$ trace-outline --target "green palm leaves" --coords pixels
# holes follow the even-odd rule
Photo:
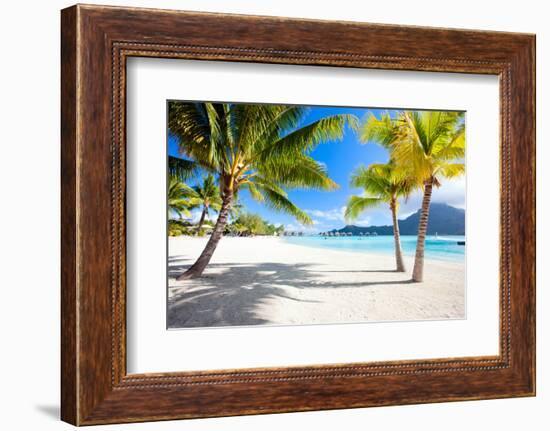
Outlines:
[[[394,162],[390,162],[386,164],[373,164],[368,167],[361,166],[352,173],[350,184],[353,187],[364,189],[365,195],[361,196],[351,196],[346,207],[345,217],[351,220],[356,219],[362,212],[371,207],[384,203],[390,204],[395,201],[396,206],[398,197],[407,197],[418,184],[414,178],[407,175],[406,171],[399,168]]]
[[[274,209],[290,214],[303,224],[312,224],[311,218],[289,199],[287,189],[308,189],[331,190],[338,187],[329,177],[325,166],[310,156],[311,151],[320,143],[341,139],[346,126],[357,128],[357,119],[354,115],[341,114],[326,116],[309,124],[303,124],[308,108],[301,106],[171,102],[169,106],[168,125],[170,132],[179,138],[181,153],[203,170],[213,173],[218,177],[221,202],[219,215],[213,232],[205,249],[197,261],[181,278],[200,276],[210,259],[224,230],[235,195],[242,189],[248,189],[252,197]]]
[[[198,170],[198,166],[195,162],[177,157],[169,156],[168,159],[168,171],[170,175],[176,177],[179,181],[184,182],[192,178],[196,174]]]
[[[170,174],[168,188],[167,199],[169,212],[175,213],[180,218],[183,216],[191,216],[189,211],[192,205],[189,196],[192,191],[192,189],[184,183],[180,182],[176,176]]]
[[[463,113],[453,112],[434,112],[430,111],[418,112],[409,112],[405,111],[400,120],[398,139],[395,143],[393,155],[398,163],[409,165],[414,175],[424,181],[432,180],[436,186],[440,186],[442,178],[453,178],[464,174],[465,167],[463,161],[465,154],[465,130]]]
[[[307,125],[301,124],[308,109],[300,106],[192,103],[172,102],[169,109],[169,129],[180,139],[182,152],[204,169],[217,173],[220,177],[222,191],[236,192],[240,187],[249,189],[252,196],[276,209],[288,212],[303,223],[311,223],[309,217],[290,202],[284,189],[301,188],[313,188],[323,190],[330,190],[338,187],[328,176],[325,166],[313,159],[309,154],[313,148],[322,142],[341,139],[345,125],[357,127],[357,119],[351,115],[335,115],[326,117]]]
[[[404,272],[405,268],[402,256],[399,233],[399,228],[397,219],[398,201],[398,197],[407,197],[418,185],[418,181],[404,170],[391,161],[386,164],[373,164],[368,167],[361,166],[354,171],[351,177],[350,186],[364,189],[364,194],[360,196],[355,195],[350,197],[347,204],[345,212],[345,218],[351,220],[355,219],[362,213],[369,208],[377,206],[383,203],[388,204],[392,214],[396,259],[396,265],[397,271]]]
[[[402,117],[399,138],[394,145],[395,149],[393,152],[397,161],[403,163],[407,162],[411,169],[411,173],[424,182],[424,194],[422,204],[413,272],[413,281],[423,281],[423,276],[425,241],[427,230],[430,203],[433,186],[440,187],[442,178],[453,178],[464,174],[465,168],[463,161],[465,154],[465,136],[464,117],[463,113],[451,112],[404,112]]]
[[[208,174],[204,179],[203,182],[192,187],[189,191],[189,199],[190,203],[193,208],[202,207],[202,211],[197,228],[197,233],[200,233],[206,216],[208,216],[210,209],[217,211],[220,210],[222,202],[219,189],[212,174]]]
[[[193,204],[200,205],[211,208],[217,210],[221,207],[221,201],[220,192],[213,175],[209,174],[204,178],[203,182],[193,186],[190,195],[191,200]]]
[[[434,111],[403,111],[393,118],[387,113],[382,115],[380,119],[371,114],[363,126],[360,135],[363,142],[375,142],[390,150],[392,160],[400,167],[409,171],[410,175],[422,181],[433,179],[435,185],[439,185],[442,178],[453,178],[464,174],[465,140],[464,113],[460,112]]]
[[[401,111],[394,118],[387,113],[378,118],[372,114],[366,121],[360,133],[361,138],[365,142],[373,141],[387,148],[390,152],[391,163],[398,167],[399,175],[404,175],[411,183],[420,185],[424,188],[413,273],[413,281],[423,281],[424,251],[432,189],[441,186],[443,178],[454,178],[463,175],[465,171],[464,161],[465,153],[465,134],[464,113],[460,112],[434,111]],[[359,207],[359,200],[355,205]]]

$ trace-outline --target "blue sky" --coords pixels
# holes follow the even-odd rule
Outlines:
[[[300,230],[306,232],[319,232],[342,227],[346,224],[343,213],[347,199],[352,194],[361,194],[361,190],[349,187],[350,174],[357,166],[388,162],[388,151],[374,143],[362,144],[353,130],[347,128],[341,141],[328,141],[321,144],[310,153],[312,157],[326,165],[330,177],[340,186],[336,191],[288,190],[289,196],[294,203],[308,212],[315,223],[311,226],[302,226],[293,217],[274,211],[252,199],[247,191],[240,192],[240,201],[248,212],[260,214],[264,218],[274,224],[284,224],[287,230]],[[304,124],[310,123],[324,116],[341,113],[348,113],[356,115],[361,123],[371,112],[378,117],[387,110],[360,108],[312,107],[304,119]],[[464,209],[465,191],[464,179],[445,182],[440,189],[434,192],[433,201],[447,203]],[[388,207],[382,206],[368,210],[353,223],[357,225],[376,225],[391,224],[391,217]],[[421,193],[417,192],[406,201],[402,202],[400,208],[400,218],[404,218],[414,212],[420,207]],[[178,155],[178,139],[170,135],[168,149],[170,155]]]

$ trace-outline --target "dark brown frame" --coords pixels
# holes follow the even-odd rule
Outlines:
[[[78,425],[328,409],[525,396],[535,395],[535,35],[245,16],[79,5],[62,10],[62,97],[62,328],[62,420]],[[428,360],[259,369],[127,375],[125,361],[125,65],[128,56],[136,56],[409,70],[492,74],[500,76],[501,136],[501,206],[500,355],[493,357],[469,357]]]

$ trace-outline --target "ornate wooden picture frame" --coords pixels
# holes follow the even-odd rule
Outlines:
[[[61,45],[62,49],[62,153],[62,387],[61,414],[63,421],[80,425],[360,407],[527,396],[535,395],[535,39],[534,35],[338,22],[78,5],[62,11]],[[146,374],[126,374],[125,143],[126,60],[132,56],[305,65],[324,65],[358,68],[491,74],[500,77],[501,220],[500,224],[500,354],[493,357],[470,357],[276,368]]]

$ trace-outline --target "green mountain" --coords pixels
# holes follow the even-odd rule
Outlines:
[[[453,207],[444,203],[437,203],[433,202],[430,207],[430,212],[428,222],[428,235],[461,235],[465,235],[465,210]],[[368,227],[348,225],[343,228],[329,231],[333,233],[337,232],[346,234],[350,233],[353,235],[367,234],[388,235],[393,235],[393,230],[391,225],[379,226],[366,226]],[[400,235],[416,235],[420,216],[420,208],[417,212],[404,219],[399,221]]]

